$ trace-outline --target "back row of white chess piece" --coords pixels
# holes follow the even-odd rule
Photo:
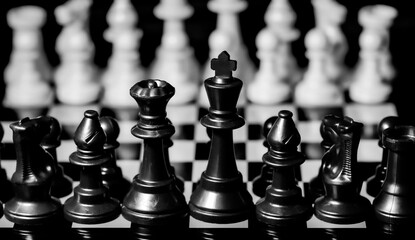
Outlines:
[[[164,21],[164,25],[161,45],[157,48],[156,57],[148,70],[141,66],[138,48],[142,33],[136,26],[138,19],[137,13],[129,0],[115,0],[107,15],[109,27],[104,34],[104,38],[113,44],[113,51],[105,70],[99,71],[93,63],[95,48],[89,35],[88,22],[88,11],[92,0],[70,0],[55,9],[56,20],[64,27],[57,39],[56,50],[60,57],[60,64],[53,72],[43,51],[42,43],[43,39],[40,30],[46,18],[46,13],[42,8],[31,6],[24,6],[10,10],[8,14],[8,22],[14,31],[12,55],[5,71],[6,93],[3,105],[16,109],[23,108],[40,108],[51,105],[56,97],[62,104],[75,105],[83,105],[99,101],[104,105],[114,108],[134,107],[135,103],[129,95],[129,88],[143,78],[158,78],[170,82],[176,89],[176,94],[169,104],[184,104],[197,100],[203,105],[208,105],[206,94],[201,88],[203,80],[214,75],[208,62],[201,68],[195,58],[184,29],[184,20],[193,14],[193,8],[184,0],[162,0],[154,10],[155,16]],[[354,70],[347,69],[344,64],[344,58],[348,48],[346,39],[340,28],[345,19],[347,9],[333,0],[312,0],[317,25],[307,33],[305,39],[306,55],[309,60],[308,69],[300,70],[291,51],[291,42],[299,38],[299,31],[294,28],[296,14],[289,4],[288,0],[272,0],[265,14],[266,27],[258,33],[256,40],[257,56],[261,64],[257,70],[249,57],[241,38],[238,14],[248,6],[245,0],[212,0],[207,4],[210,10],[217,13],[217,26],[209,38],[210,59],[215,57],[224,50],[228,51],[233,59],[237,60],[238,66],[235,76],[246,82],[238,103],[243,105],[247,99],[258,104],[277,104],[292,98],[298,105],[313,106],[340,105],[344,103],[344,89],[349,89],[351,99],[356,102],[371,104],[381,103],[386,100],[391,92],[390,82],[395,75],[389,50],[389,30],[397,14],[397,10],[391,6],[381,5],[364,6],[359,12],[358,19],[363,29],[359,39],[360,49],[360,59]]]

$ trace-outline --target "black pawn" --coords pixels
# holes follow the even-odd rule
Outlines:
[[[74,188],[74,195],[65,202],[64,207],[64,216],[69,221],[84,224],[95,224],[108,222],[118,217],[120,213],[120,205],[119,201],[109,196],[108,190],[103,184],[101,172],[101,165],[109,160],[109,156],[104,152],[104,145],[106,141],[106,137],[104,132],[100,125],[99,117],[97,112],[92,110],[88,110],[84,112],[84,117],[75,132],[74,140],[78,150],[70,155],[69,159],[71,163],[81,168],[79,185]]]
[[[33,119],[25,118],[17,122],[10,124],[13,134],[13,142],[15,147],[17,160],[16,169],[11,179],[14,190],[14,198],[5,203],[4,212],[6,218],[17,225],[35,226],[52,224],[61,217],[62,206],[59,200],[50,196],[50,191],[55,171],[54,172],[53,157],[40,146],[43,139],[50,131],[52,120],[48,117],[39,117]]]
[[[54,160],[53,162],[56,172],[54,178],[52,182],[51,190],[51,194],[53,197],[60,198],[69,195],[72,191],[73,186],[72,185],[72,179],[66,175],[65,176],[63,168],[58,162],[56,148],[60,146],[61,142],[60,140],[61,132],[61,127],[57,119],[50,117],[52,121],[50,132],[43,139],[41,145],[45,150],[51,154]]]
[[[273,172],[273,168],[270,166],[264,163],[261,169],[260,175],[254,178],[253,183],[253,193],[260,197],[264,197],[265,196],[266,188],[270,185],[272,184]],[[263,136],[265,139],[263,143],[267,150],[269,150],[269,146],[267,141],[266,139],[268,134],[278,117],[274,116],[269,118],[264,122],[263,129]]]
[[[141,163],[139,172],[134,178],[129,191],[123,201],[122,213],[124,218],[131,222],[131,227],[136,234],[150,234],[159,232],[163,232],[165,228],[170,227],[180,229],[183,227],[188,227],[188,207],[183,193],[177,188],[174,177],[170,173],[167,162],[164,157],[164,152],[163,141],[174,133],[174,126],[170,124],[166,118],[166,107],[168,102],[175,93],[175,88],[165,81],[148,79],[140,81],[130,89],[130,94],[135,100],[139,106],[138,121],[131,131],[135,137],[143,139],[143,159]]]
[[[323,157],[322,160],[318,173],[318,175],[310,181],[309,190],[309,197],[310,201],[314,202],[318,197],[324,196],[325,192],[323,181],[323,174],[322,169],[324,164],[323,161]],[[321,146],[325,154],[329,149],[333,144],[332,139],[331,141],[330,136],[327,131],[325,131],[323,122],[322,120],[320,127],[320,134],[323,140],[321,142]]]
[[[200,181],[190,198],[189,206],[192,217],[202,221],[213,223],[230,223],[243,221],[249,219],[253,216],[254,207],[251,196],[243,183],[241,174],[237,168],[234,149],[232,131],[243,126],[245,122],[243,118],[237,114],[236,106],[243,83],[240,79],[232,77],[232,71],[236,70],[236,61],[230,59],[229,54],[224,51],[219,55],[218,59],[212,59],[211,67],[215,72],[215,77],[209,78],[204,81],[205,87],[210,104],[209,113],[201,119],[201,124],[206,127],[212,129],[212,137],[209,158],[207,168],[202,174]]]
[[[382,156],[381,163],[376,167],[375,174],[368,179],[367,184],[367,192],[371,197],[376,197],[382,187],[384,180],[386,176],[387,169],[387,165],[388,151],[382,142],[382,137],[383,131],[389,128],[393,127],[397,125],[402,124],[401,118],[394,116],[388,116],[381,120],[378,126],[378,134],[379,138],[378,145],[382,150]]]
[[[356,122],[352,119],[348,117],[340,117],[333,115],[328,115],[323,119],[324,129],[325,133],[329,135],[333,145],[327,150],[322,159],[323,165],[322,170],[325,189],[325,195],[316,199],[314,205],[316,217],[326,222],[337,224],[350,224],[362,222],[368,220],[371,208],[371,204],[369,200],[360,195],[362,180],[359,176],[357,170],[357,152],[363,127],[362,123]]]
[[[5,203],[13,197],[13,188],[11,183],[7,176],[6,170],[2,168],[0,164],[0,219],[3,214],[3,208],[1,203]],[[1,142],[3,138],[4,134],[4,130],[1,124],[0,126],[0,150],[4,147],[3,143]],[[1,154],[0,156],[0,162],[1,164]]]
[[[104,150],[109,157],[109,160],[101,165],[101,172],[104,186],[106,186],[109,190],[109,195],[112,197],[117,199],[121,202],[125,196],[128,191],[130,186],[130,182],[124,178],[122,172],[121,168],[117,166],[116,161],[116,150],[120,145],[117,139],[119,135],[120,131],[119,125],[115,119],[111,117],[105,116],[100,118],[100,123],[103,130],[106,136],[106,142],[104,145]]]
[[[303,196],[301,188],[297,186],[297,182],[295,176],[295,167],[299,166],[305,161],[305,157],[302,153],[297,151],[298,146],[301,141],[301,137],[292,119],[293,113],[287,110],[283,110],[278,113],[278,118],[272,127],[267,137],[269,147],[269,151],[263,155],[263,161],[273,169],[273,178],[272,185],[266,189],[265,197],[260,199],[256,205],[256,215],[258,220],[264,224],[278,227],[289,226],[305,226],[306,221],[310,219],[313,213],[311,203],[307,202]]]
[[[176,185],[182,193],[183,191],[184,193],[184,182],[180,177],[176,175],[175,170],[175,169],[171,164],[169,156],[169,148],[173,146],[173,142],[171,138],[173,136],[171,135],[169,136],[165,136],[167,137],[163,140],[163,144],[164,156],[165,160],[170,173],[173,177]],[[169,124],[172,124],[170,120],[168,118],[167,120]]]
[[[383,185],[379,193],[375,198],[373,202],[373,206],[377,222],[385,233],[391,234],[408,233],[412,233],[415,225],[415,186],[413,183],[413,171],[415,168],[415,127],[407,125],[398,125],[387,129],[383,132],[382,139],[382,144],[388,150],[387,165],[387,170]]]

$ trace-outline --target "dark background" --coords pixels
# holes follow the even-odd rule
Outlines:
[[[415,125],[414,105],[415,101],[414,78],[415,66],[415,13],[410,0],[365,0],[355,1],[339,0],[348,10],[347,18],[342,28],[347,38],[349,46],[349,51],[346,57],[346,63],[350,68],[356,64],[359,49],[358,38],[362,30],[357,21],[357,13],[362,6],[376,4],[384,4],[396,7],[399,13],[390,31],[390,47],[393,63],[397,71],[397,76],[393,83],[394,88],[390,100],[397,105],[398,115]],[[55,50],[55,41],[61,30],[61,26],[57,24],[53,10],[67,0],[5,0],[0,2],[0,34],[1,39],[0,64],[2,73],[9,60],[12,46],[12,31],[6,20],[7,11],[14,7],[26,5],[39,5],[47,10],[47,22],[42,29],[44,40],[44,46],[48,59],[52,66],[56,66],[60,62]],[[186,30],[189,36],[190,43],[194,48],[196,57],[201,63],[205,63],[208,57],[208,38],[210,34],[216,27],[216,14],[209,11],[206,6],[208,0],[187,0],[194,8],[194,15],[186,21]],[[162,30],[162,21],[153,16],[153,10],[159,1],[155,0],[131,0],[139,16],[138,28],[144,30],[140,45],[140,55],[142,64],[145,68],[150,64],[154,57],[156,47],[160,45]],[[103,32],[108,26],[105,18],[109,8],[113,2],[112,0],[95,0],[91,8],[90,21],[91,37],[96,46],[95,63],[101,68],[105,68],[111,52],[111,45],[103,39]],[[264,13],[271,0],[248,0],[248,9],[240,14],[241,31],[243,39],[248,48],[250,56],[258,66],[258,60],[255,55],[256,51],[255,40],[258,32],[265,26],[264,19]],[[293,51],[301,67],[307,66],[307,60],[304,55],[304,36],[314,25],[314,15],[311,0],[290,0],[292,6],[297,15],[296,27],[301,31],[301,36],[293,45]],[[0,89],[0,100],[3,100],[4,90],[3,73],[1,74]]]

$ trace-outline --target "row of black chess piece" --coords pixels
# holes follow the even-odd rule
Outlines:
[[[324,221],[335,223],[355,223],[376,218],[379,228],[386,232],[394,232],[411,227],[414,223],[414,208],[411,204],[414,199],[409,172],[413,165],[411,149],[415,143],[415,128],[392,120],[382,133],[382,144],[388,153],[385,176],[380,178],[383,184],[373,204],[360,195],[361,180],[356,172],[357,164],[357,151],[363,124],[354,121],[350,118],[327,115],[322,122],[322,145],[326,150],[322,162],[320,181],[324,186],[324,193],[313,204],[304,198],[295,178],[295,169],[305,161],[305,157],[298,149],[301,137],[292,118],[294,114],[285,110],[279,112],[277,117],[266,122],[271,126],[266,138],[268,150],[263,156],[264,163],[272,174],[263,196],[255,205],[242,180],[242,175],[237,169],[233,145],[232,130],[244,126],[244,119],[237,114],[236,105],[243,82],[231,76],[236,67],[236,62],[225,52],[212,60],[215,76],[204,81],[210,104],[209,113],[201,119],[201,124],[211,130],[211,144],[208,164],[187,204],[180,182],[168,160],[166,150],[171,143],[168,139],[176,132],[165,111],[168,103],[175,93],[175,88],[165,81],[152,79],[139,81],[130,90],[130,94],[138,104],[138,121],[131,131],[134,136],[143,139],[143,157],[139,172],[127,186],[122,198],[110,194],[111,189],[121,189],[121,185],[111,186],[104,181],[112,173],[122,176],[116,166],[114,150],[118,147],[116,121],[110,118],[100,117],[96,111],[88,110],[74,134],[74,141],[78,149],[70,155],[70,162],[80,167],[80,184],[73,189],[73,195],[63,204],[51,196],[51,188],[59,170],[54,154],[47,153],[58,146],[56,139],[56,119],[44,116],[32,119],[26,118],[11,124],[17,159],[16,170],[11,179],[14,190],[14,197],[4,203],[4,215],[18,228],[25,226],[68,225],[64,223],[97,224],[111,221],[121,215],[131,223],[131,229],[140,234],[148,234],[149,228],[154,232],[165,232],[166,227],[171,230],[168,234],[188,228],[190,216],[207,223],[232,223],[247,220],[253,224],[258,223],[267,227],[294,229],[306,228],[306,223],[313,214]]]

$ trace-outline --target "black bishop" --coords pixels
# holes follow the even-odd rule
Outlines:
[[[278,113],[278,117],[271,129],[267,137],[267,141],[269,146],[269,151],[263,155],[263,161],[273,169],[273,176],[272,185],[266,189],[265,196],[258,201],[256,205],[256,216],[259,221],[267,225],[279,227],[305,227],[306,221],[311,218],[313,212],[311,204],[303,197],[301,188],[297,186],[295,175],[295,168],[305,161],[305,155],[297,151],[298,146],[301,141],[301,137],[292,118],[293,114],[287,110],[283,110]]]
[[[103,185],[101,170],[101,165],[111,159],[104,150],[104,145],[106,141],[106,136],[100,124],[98,112],[92,110],[88,110],[84,112],[84,117],[75,132],[74,140],[78,150],[70,155],[69,159],[71,163],[80,167],[80,184],[74,188],[74,195],[67,200],[64,205],[64,216],[68,221],[83,224],[96,224],[108,222],[118,217],[121,209],[119,201],[110,197],[108,188]]]

